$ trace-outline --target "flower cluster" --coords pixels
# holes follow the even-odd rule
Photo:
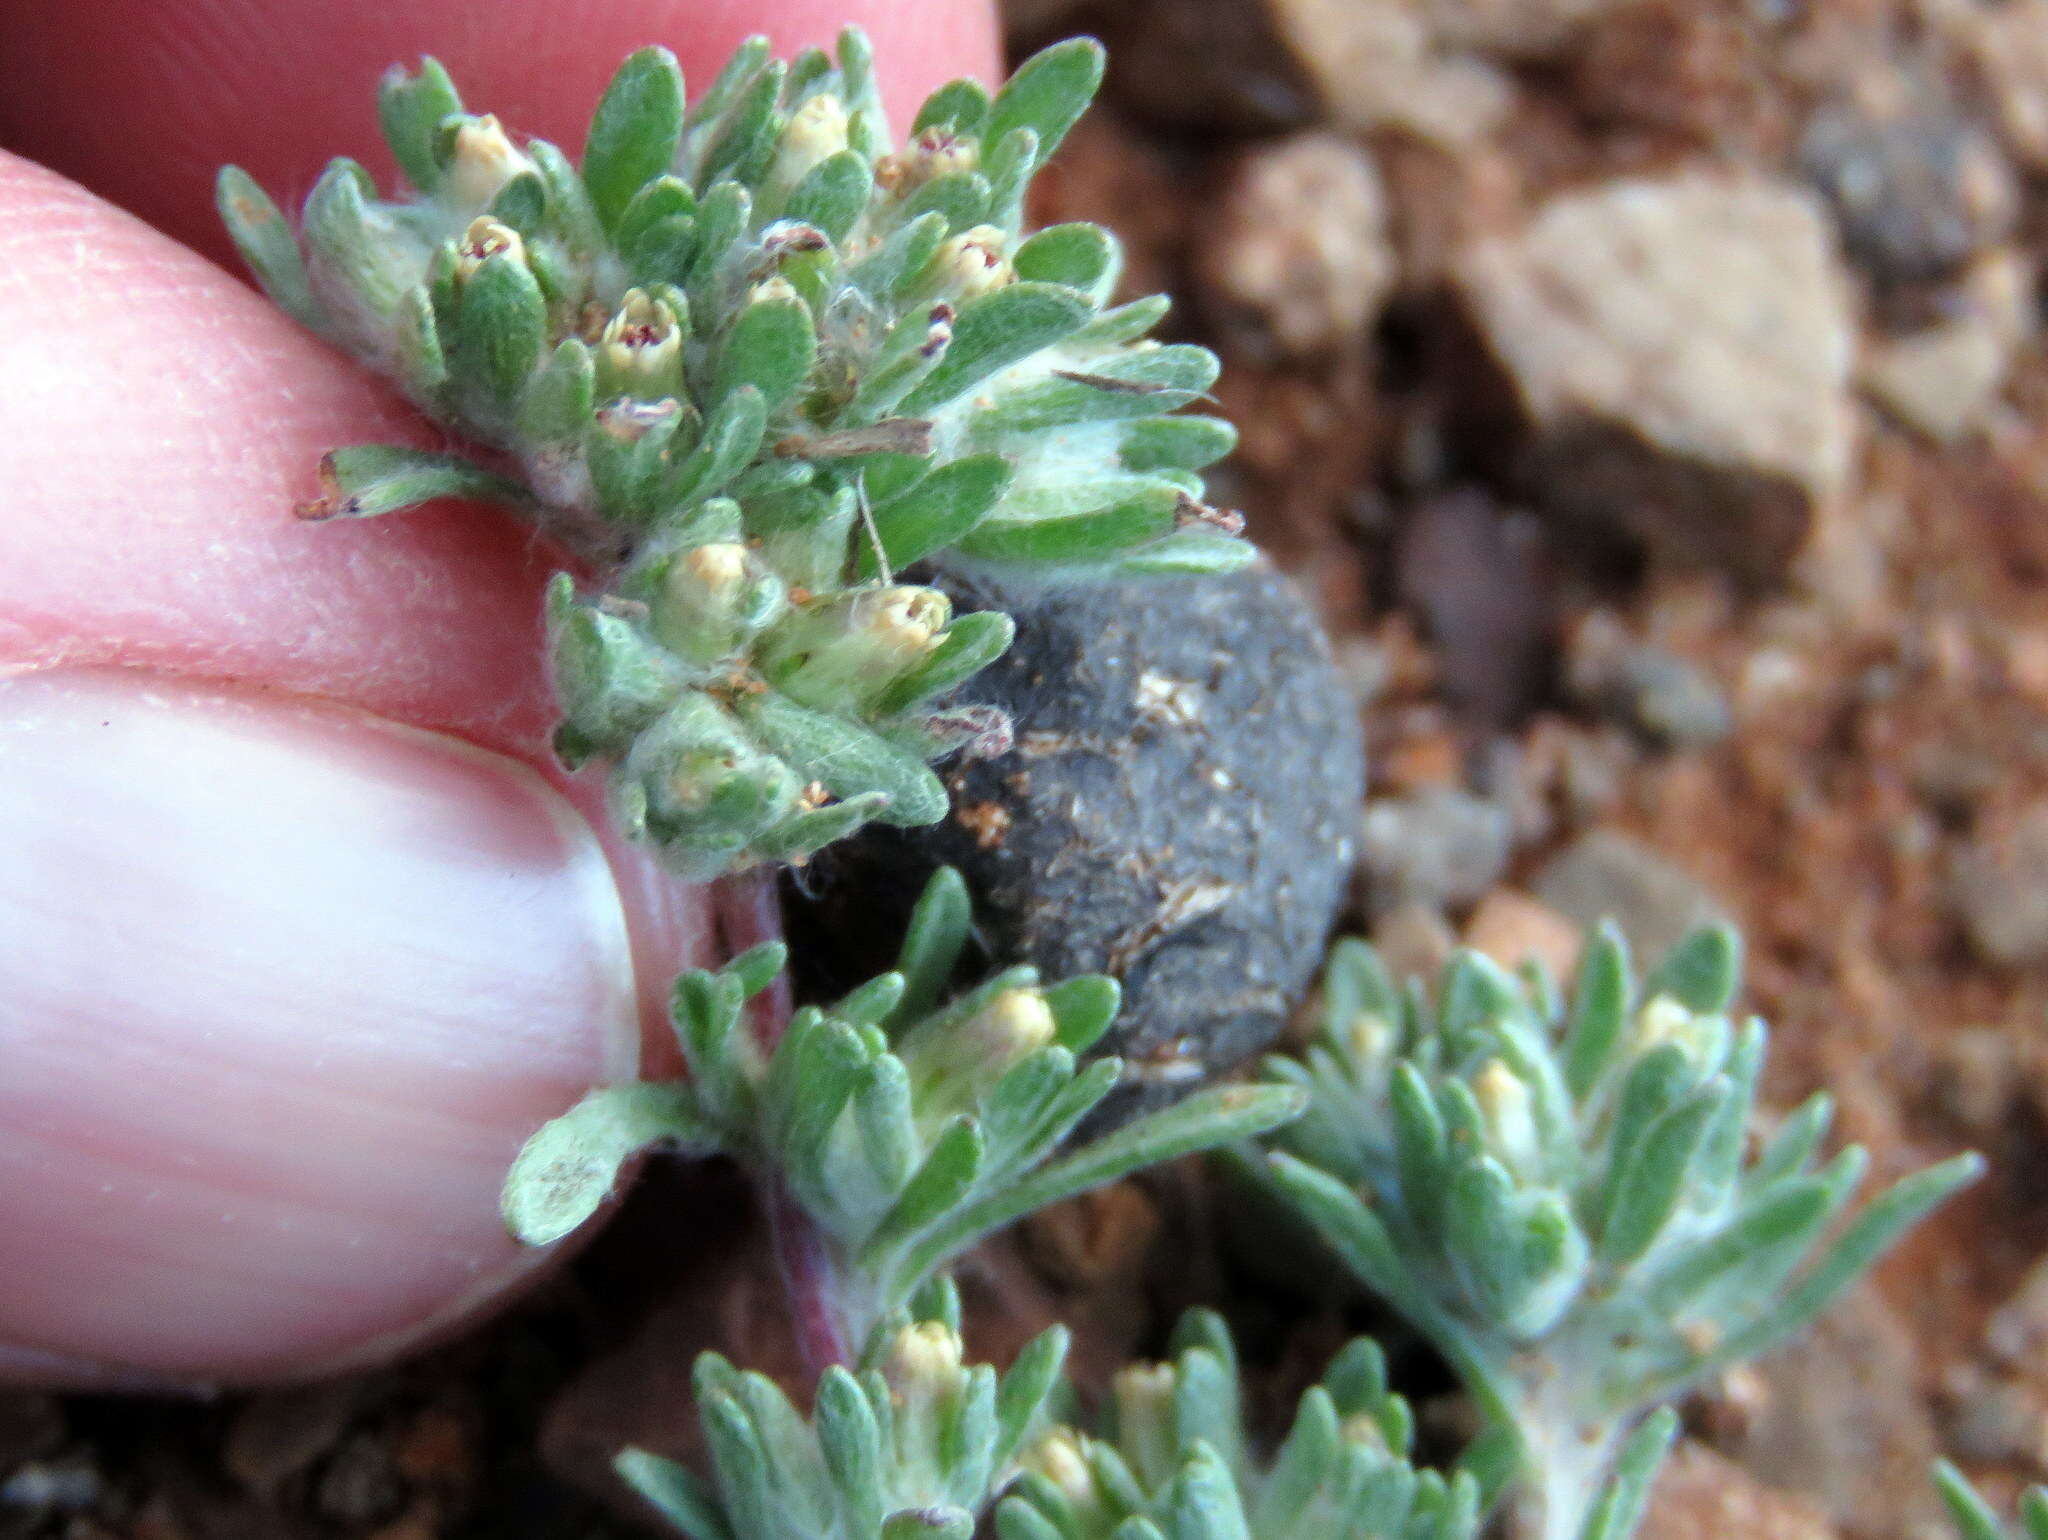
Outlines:
[[[1013,627],[1002,613],[955,615],[942,592],[897,579],[909,564],[936,559],[1054,577],[1227,570],[1250,558],[1231,517],[1203,505],[1200,469],[1232,447],[1221,420],[1168,415],[1206,392],[1217,366],[1205,349],[1146,341],[1167,301],[1109,305],[1121,264],[1115,239],[1091,223],[1024,232],[1027,186],[1091,99],[1103,69],[1099,45],[1076,39],[1032,58],[993,96],[969,80],[942,87],[922,106],[905,149],[891,149],[864,36],[849,29],[833,56],[811,49],[785,65],[753,39],[690,105],[671,54],[651,47],[628,58],[598,106],[578,165],[545,140],[514,141],[493,117],[469,113],[438,63],[388,76],[379,101],[386,136],[415,193],[387,202],[357,163],[336,160],[307,197],[297,230],[243,172],[223,171],[218,204],[242,254],[279,305],[384,374],[471,448],[457,455],[369,445],[333,452],[312,517],[368,516],[455,494],[521,507],[585,564],[587,585],[563,576],[548,607],[563,760],[610,762],[619,821],[693,879],[766,860],[796,861],[869,820],[929,824],[947,807],[930,759],[1007,741],[1001,713],[943,702],[1009,644]]]

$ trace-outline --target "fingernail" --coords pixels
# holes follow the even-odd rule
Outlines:
[[[507,1241],[496,1217],[499,1183],[522,1139],[591,1083],[631,1074],[639,1041],[631,942],[613,870],[590,824],[533,770],[451,739],[327,705],[123,673],[50,672],[0,681],[0,1371],[66,1360],[157,1380],[234,1381],[288,1376],[394,1349],[478,1306],[536,1264]]]

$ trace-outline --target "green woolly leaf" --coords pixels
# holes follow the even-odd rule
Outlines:
[[[1168,1523],[1175,1540],[1251,1540],[1236,1482],[1220,1455],[1205,1443],[1195,1443],[1181,1471],[1166,1494]]]
[[[1999,1516],[1952,1463],[1942,1459],[1935,1464],[1934,1477],[1937,1488],[1963,1540],[2008,1540]]]
[[[724,114],[737,99],[743,89],[769,61],[772,55],[772,44],[765,35],[756,34],[748,37],[736,48],[719,73],[686,113],[686,128],[692,128],[715,120]]]
[[[860,1251],[862,1265],[872,1267],[959,1207],[981,1177],[985,1148],[981,1128],[973,1118],[962,1114],[947,1124],[934,1141],[922,1164]]]
[[[1676,1210],[1690,1172],[1710,1125],[1728,1100],[1729,1088],[1723,1083],[1702,1087],[1666,1112],[1646,1131],[1625,1167],[1615,1175],[1597,1250],[1600,1261],[1610,1268],[1626,1267],[1649,1249]]]
[[[613,1468],[622,1480],[668,1521],[693,1540],[738,1540],[712,1488],[683,1465],[640,1449],[630,1447],[614,1458]]]
[[[1914,1225],[1954,1193],[1978,1179],[1985,1167],[1982,1157],[1969,1152],[1905,1177],[1864,1208],[1799,1282],[1760,1319],[1718,1344],[1705,1368],[1751,1358],[1804,1329]]]
[[[713,1153],[721,1144],[717,1132],[699,1118],[687,1089],[676,1085],[637,1083],[593,1090],[569,1112],[548,1122],[527,1141],[512,1165],[504,1186],[500,1207],[508,1230],[522,1243],[539,1247],[564,1238],[592,1216],[610,1195],[624,1163],[655,1144],[695,1154]]]
[[[216,181],[216,207],[239,252],[269,298],[302,326],[321,331],[326,320],[323,308],[313,296],[297,242],[284,215],[256,182],[237,166],[223,166]]]
[[[532,238],[542,231],[547,212],[547,197],[545,185],[537,172],[522,172],[507,182],[493,197],[488,212],[495,220],[516,230],[524,237]]]
[[[1070,1344],[1070,1334],[1065,1326],[1053,1325],[1027,1343],[1001,1381],[996,1404],[997,1428],[990,1452],[994,1468],[1000,1470],[1009,1465],[1024,1446],[1057,1386]]]
[[[1741,969],[1741,938],[1733,928],[1723,925],[1696,930],[1678,945],[1644,981],[1643,997],[1648,1000],[1666,994],[1697,1014],[1712,1014],[1725,1010],[1739,989]]]
[[[1575,1100],[1586,1097],[1607,1071],[1627,1025],[1633,1006],[1633,989],[1625,940],[1612,922],[1603,922],[1586,948],[1580,963],[1564,1037],[1565,1082]]]
[[[957,543],[962,554],[993,562],[1055,564],[1096,560],[1159,540],[1173,533],[1182,496],[1178,488],[1158,483],[1139,490],[1115,503],[1085,512],[1049,517],[1013,517],[1002,511],[986,519]]]
[[[639,231],[629,240],[620,240],[620,253],[632,282],[637,286],[646,287],[658,284],[680,284],[686,281],[699,247],[697,224],[694,218],[684,215],[673,215],[658,220]]]
[[[1171,310],[1171,299],[1164,295],[1152,295],[1103,312],[1073,337],[1075,347],[1108,348],[1136,341],[1150,333]]]
[[[438,408],[450,375],[439,337],[436,316],[427,290],[422,287],[409,291],[400,302],[394,320],[395,337],[394,360],[398,381],[409,398],[431,411]]]
[[[787,962],[788,949],[786,944],[778,939],[757,944],[726,964],[722,972],[736,983],[742,997],[750,999],[762,993],[780,976]]]
[[[991,189],[988,180],[978,172],[954,172],[935,178],[918,189],[904,206],[903,218],[914,219],[933,214],[943,219],[948,234],[956,234],[986,222],[991,204]]]
[[[885,1053],[872,1060],[853,1096],[853,1114],[864,1157],[879,1189],[886,1194],[898,1193],[914,1172],[921,1153],[907,1071],[898,1058]]]
[[[942,1273],[929,1278],[911,1296],[905,1311],[912,1322],[935,1322],[958,1334],[962,1327],[962,1305],[957,1285],[950,1276]]]
[[[899,1006],[904,994],[906,982],[903,974],[892,972],[879,975],[852,989],[831,1006],[830,1015],[854,1026],[880,1025]]]
[[[914,668],[902,675],[878,700],[877,709],[885,714],[907,710],[919,702],[934,698],[964,682],[1006,652],[1015,635],[1015,625],[1009,616],[995,611],[978,611],[956,617],[937,644]]]
[[[900,947],[895,971],[904,979],[904,991],[897,1006],[879,1024],[893,1037],[929,1013],[947,987],[973,929],[972,907],[964,878],[952,867],[941,867],[931,875],[913,910]]]
[[[880,1426],[856,1379],[845,1369],[837,1365],[829,1367],[819,1381],[815,1399],[815,1419],[819,1446],[853,1535],[874,1534],[885,1518],[883,1498],[889,1479]]]
[[[1629,1540],[1638,1527],[1646,1509],[1656,1477],[1680,1424],[1676,1413],[1666,1406],[1652,1413],[1630,1437],[1615,1462],[1612,1475],[1597,1500],[1580,1534],[1580,1540]]]
[[[1002,1227],[1027,1214],[1126,1176],[1137,1170],[1209,1148],[1259,1136],[1299,1116],[1305,1099],[1291,1088],[1268,1086],[1229,1086],[1208,1090],[1131,1122],[1017,1182],[962,1207],[922,1241],[911,1259],[918,1272],[928,1270],[990,1231]]]
[[[615,230],[636,193],[671,167],[681,138],[684,108],[684,78],[674,55],[666,48],[649,46],[630,54],[610,81],[591,122],[582,157],[581,173],[599,219],[606,230]]]
[[[1057,283],[1092,294],[1113,279],[1120,255],[1114,237],[1099,224],[1080,222],[1045,227],[1020,244],[1012,260],[1019,279]]]
[[[1077,1055],[1085,1053],[1097,1043],[1113,1023],[1121,1007],[1121,987],[1116,979],[1102,975],[1082,975],[1045,989],[1043,997],[1056,1022],[1055,1043]]]
[[[406,178],[422,192],[433,193],[442,179],[442,168],[435,149],[441,121],[464,110],[458,94],[444,67],[435,58],[422,56],[417,74],[399,65],[388,70],[379,85],[378,114],[383,135]]]
[[[656,226],[669,219],[694,219],[699,207],[697,198],[686,181],[674,174],[662,174],[641,185],[618,217],[612,233],[614,241],[623,252],[631,251]]]
[[[1011,483],[1012,467],[1002,455],[985,454],[949,461],[900,494],[871,508],[875,528],[891,568],[897,570],[959,543],[994,509]],[[856,570],[864,581],[880,574],[875,552],[870,546],[861,551]]]
[[[963,138],[979,136],[990,110],[990,99],[986,90],[977,81],[957,79],[938,88],[923,103],[912,124],[910,132],[913,138],[931,130],[949,128]]]
[[[660,504],[667,509],[688,509],[719,493],[759,452],[767,430],[769,406],[760,390],[743,386],[727,393],[711,417],[698,444],[678,462],[660,491]]]
[[[323,457],[319,467],[323,494],[317,501],[301,506],[300,517],[315,520],[371,517],[415,507],[443,498],[479,500],[517,509],[529,508],[532,499],[524,487],[457,456],[385,445],[362,445],[336,449]]]
[[[1153,543],[1113,556],[1102,566],[1100,577],[1129,578],[1217,576],[1240,570],[1258,560],[1258,549],[1244,540],[1217,533],[1186,529]]]
[[[984,140],[983,171],[990,183],[992,218],[1012,235],[1021,228],[1024,201],[1032,177],[1039,163],[1039,142],[1037,133],[1027,126],[1011,130],[997,141]]]
[[[721,263],[751,221],[752,199],[747,189],[734,181],[723,181],[710,186],[702,195],[697,216],[697,248],[686,275],[685,284],[694,315],[705,317],[723,316],[730,310],[718,288]]]
[[[904,415],[925,415],[971,389],[1000,370],[1047,347],[1078,330],[1093,311],[1085,298],[1062,286],[1017,282],[997,289],[962,304],[954,321],[952,342],[939,364],[898,407]]]
[[[1174,469],[1198,470],[1226,457],[1234,450],[1238,437],[1236,427],[1223,419],[1203,416],[1177,416],[1173,417],[1149,417],[1135,422],[1125,433],[1119,457],[1124,468],[1134,472]]]
[[[577,444],[589,427],[595,403],[595,371],[589,348],[578,339],[565,339],[530,379],[519,406],[518,425],[521,435],[532,445],[552,447]]]
[[[555,247],[571,262],[583,268],[600,260],[604,245],[604,233],[581,175],[559,148],[546,140],[534,139],[527,142],[526,154],[534,164],[547,190],[548,233],[554,238],[531,247],[529,255],[543,255]],[[580,290],[561,292],[564,303],[579,304],[591,296]]]
[[[792,191],[783,217],[814,226],[838,245],[844,242],[867,207],[874,186],[868,161],[849,149],[828,157],[810,170]]]
[[[1027,127],[1037,134],[1036,164],[1042,165],[1054,152],[1070,128],[1086,110],[1100,86],[1107,61],[1103,45],[1091,38],[1076,38],[1048,47],[1025,62],[1007,81],[992,103],[982,135],[985,142],[998,143],[1013,130]]]
[[[817,339],[809,307],[792,292],[756,298],[741,311],[723,345],[710,396],[721,402],[733,392],[748,386],[758,391],[770,417],[782,409],[808,377],[816,357]]]
[[[1779,1182],[1804,1172],[1832,1122],[1833,1102],[1826,1092],[1815,1092],[1781,1123],[1743,1179],[1744,1190],[1752,1193],[1764,1191]]]
[[[489,410],[502,410],[515,404],[540,358],[546,335],[546,302],[529,265],[509,252],[487,256],[462,285],[454,337],[455,351],[461,362],[460,378],[480,391]]]
[[[775,691],[743,700],[739,709],[765,745],[796,768],[805,779],[819,781],[836,796],[849,799],[878,791],[890,798],[878,821],[905,828],[933,824],[945,816],[949,803],[943,784],[921,760],[896,748],[859,724],[798,705]]]
[[[780,134],[779,100],[787,68],[782,62],[770,59],[739,92],[706,153],[698,182],[700,189],[726,178],[745,185],[757,184],[773,157]]]

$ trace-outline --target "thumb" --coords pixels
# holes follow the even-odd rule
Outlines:
[[[278,1378],[390,1353],[501,1293],[533,1265],[499,1229],[495,1194],[522,1137],[594,1081],[631,1073],[637,1040],[636,979],[652,998],[697,954],[697,899],[605,845],[571,788],[541,769],[537,618],[547,561],[515,532],[471,509],[343,528],[302,526],[288,512],[325,447],[416,431],[371,388],[222,272],[50,174],[0,156],[0,421],[0,684],[0,1373],[67,1382]]]

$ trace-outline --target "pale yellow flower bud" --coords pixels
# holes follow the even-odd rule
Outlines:
[[[1025,988],[1004,990],[976,1016],[968,1029],[978,1051],[990,1064],[1008,1067],[1053,1041],[1058,1025],[1040,990]]]
[[[792,114],[783,134],[773,175],[782,186],[794,188],[817,164],[848,148],[848,113],[843,103],[835,94],[823,93],[810,98]]]
[[[607,322],[599,340],[598,359],[607,390],[616,393],[660,397],[672,394],[680,378],[683,339],[678,318],[670,305],[636,288],[626,292],[618,312]]]
[[[930,588],[901,586],[877,591],[863,618],[863,630],[884,655],[906,663],[929,651],[950,621],[950,603],[944,595]]]
[[[964,1382],[963,1345],[957,1333],[944,1323],[927,1321],[900,1329],[892,1340],[881,1365],[884,1378],[899,1397],[927,1397],[948,1394]]]
[[[1087,1509],[1095,1499],[1095,1482],[1087,1460],[1085,1436],[1065,1427],[1050,1430],[1031,1450],[1022,1462],[1025,1467],[1046,1479],[1077,1508]]]
[[[458,282],[466,280],[490,257],[504,255],[522,263],[525,259],[524,242],[518,231],[487,216],[480,216],[471,222],[457,248],[456,275]]]
[[[1523,1170],[1539,1153],[1530,1088],[1500,1059],[1491,1059],[1472,1080],[1472,1091],[1486,1122],[1487,1140],[1492,1153],[1512,1170]]]
[[[973,227],[947,240],[933,259],[941,290],[963,299],[971,299],[1007,284],[1015,275],[1005,251],[1007,240],[1005,233],[996,227],[983,225]]]
[[[458,206],[478,210],[487,208],[499,192],[516,177],[535,169],[534,162],[514,145],[494,116],[487,115],[462,123],[456,131],[453,150],[444,187],[446,196]]]

